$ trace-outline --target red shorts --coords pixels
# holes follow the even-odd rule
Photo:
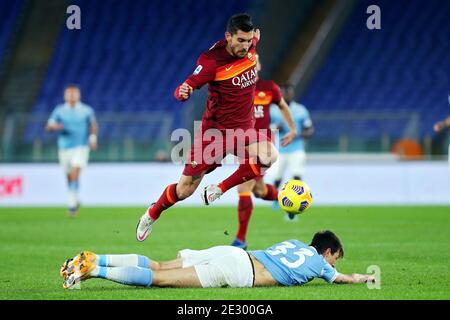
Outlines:
[[[231,130],[233,129],[221,130],[215,129],[207,132],[205,128],[202,134],[196,135],[189,157],[188,157],[183,171],[183,175],[188,176],[197,176],[204,172],[209,173],[220,167],[223,159],[229,154],[233,154],[239,158],[239,161],[244,161],[248,159],[248,154],[244,147],[253,143],[266,141],[271,142],[271,140],[263,130],[248,129],[247,131],[241,129]]]

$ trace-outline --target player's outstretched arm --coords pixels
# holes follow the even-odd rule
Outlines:
[[[297,133],[297,129],[291,113],[289,107],[283,97],[278,105],[278,106],[282,115],[284,120],[288,126],[290,130],[286,135],[282,137],[281,143],[283,147],[287,145],[292,142],[292,140],[296,137]]]
[[[375,282],[375,278],[373,275],[359,274],[354,273],[354,274],[349,275],[343,274],[339,274],[337,275],[335,281],[334,279],[334,283],[341,284],[365,283],[370,282]]]

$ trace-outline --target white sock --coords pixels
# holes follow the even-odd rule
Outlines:
[[[68,204],[69,208],[73,208],[77,206],[78,202],[78,191],[73,190],[69,190],[69,199]]]
[[[119,267],[136,266],[144,268],[150,268],[150,259],[144,256],[135,254],[115,254],[111,255],[98,255],[96,261],[99,266],[108,267]]]

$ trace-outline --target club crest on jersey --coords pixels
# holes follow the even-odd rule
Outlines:
[[[254,55],[251,53],[249,51],[247,56],[250,61],[254,62],[256,59],[255,55]]]
[[[202,65],[198,65],[196,69],[195,69],[193,74],[196,75],[198,75],[202,69],[203,68]]]
[[[192,168],[196,168],[198,164],[196,161],[191,161],[191,166]]]
[[[265,92],[261,91],[259,93],[258,91],[258,96],[260,99],[264,99],[266,95]]]

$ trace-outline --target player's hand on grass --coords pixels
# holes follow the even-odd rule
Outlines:
[[[375,283],[375,277],[376,276],[372,275],[354,274],[353,276],[355,280],[356,283]]]
[[[364,282],[369,283],[375,283],[376,281],[375,276],[373,275],[368,275],[366,281]]]
[[[281,146],[283,146],[283,147],[291,143],[296,136],[297,135],[296,131],[291,131],[287,133],[287,134],[283,136],[281,142]]]
[[[182,86],[181,84],[178,91],[178,95],[181,99],[182,100],[186,100],[189,98],[193,91],[193,88],[186,83],[187,82],[183,82]]]

